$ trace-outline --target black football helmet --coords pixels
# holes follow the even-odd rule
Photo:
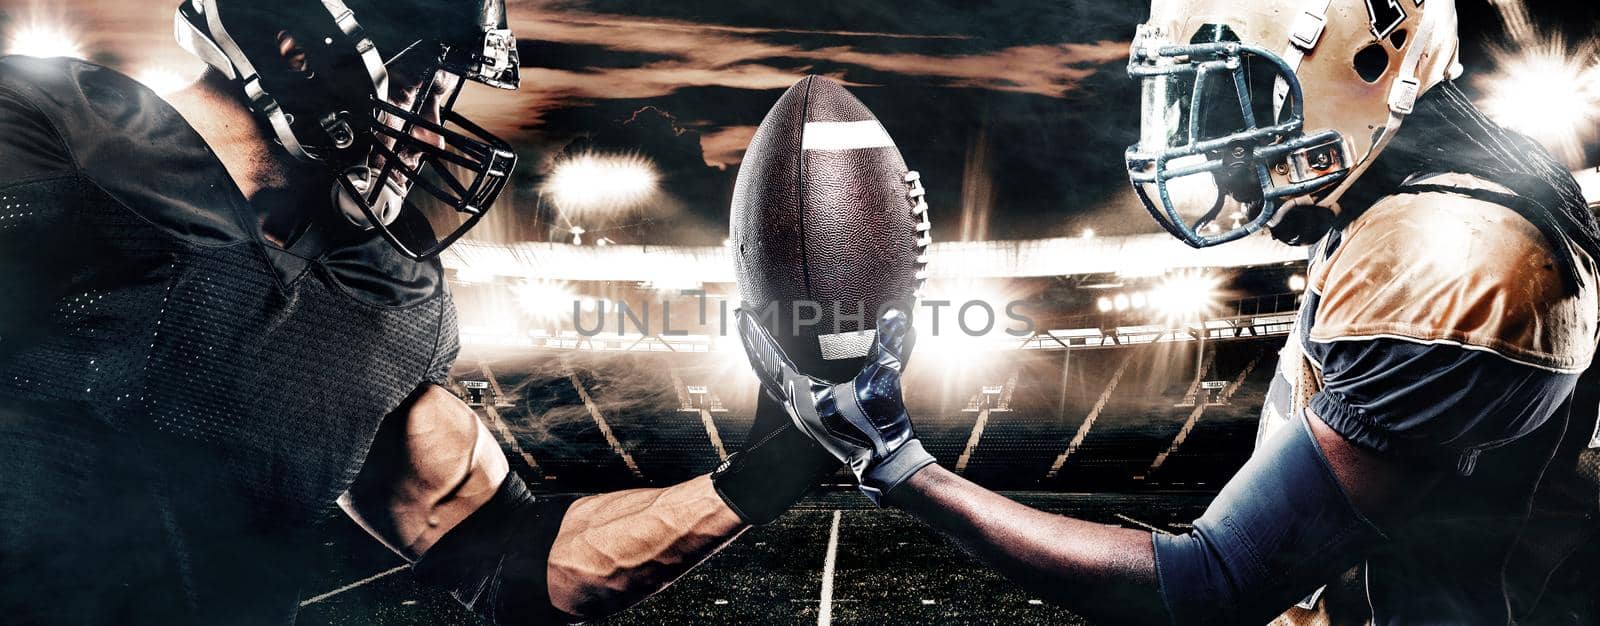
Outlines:
[[[509,90],[519,87],[517,44],[507,25],[504,0],[287,0],[187,0],[176,11],[175,32],[180,45],[241,86],[255,116],[296,160],[325,167],[334,175],[330,201],[357,227],[376,230],[403,255],[418,260],[434,257],[472,228],[485,214],[504,187],[517,161],[512,146],[452,110],[466,80]],[[413,187],[420,187],[462,216],[460,224],[425,239],[390,229]],[[273,46],[272,27],[289,31],[308,53],[305,71],[274,70],[284,64],[262,62],[283,54]],[[417,92],[390,92],[392,78],[399,87],[419,86]],[[416,167],[407,164],[400,153],[422,155]],[[437,106],[437,119],[428,113]]]

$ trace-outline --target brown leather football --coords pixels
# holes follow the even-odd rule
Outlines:
[[[875,116],[845,88],[824,77],[808,76],[789,88],[770,110],[751,141],[738,174],[731,211],[730,242],[743,309],[758,314],[798,367],[812,376],[835,381],[853,377],[869,347],[878,311],[896,304],[909,314],[921,282],[929,233],[922,183],[906,166],[897,148]]]

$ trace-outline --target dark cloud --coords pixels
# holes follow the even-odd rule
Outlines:
[[[594,68],[636,67],[671,60],[674,56],[665,54],[653,54],[613,49],[602,45],[559,43],[522,38],[516,42],[522,67],[581,72]]]
[[[524,62],[524,87],[517,93],[474,88],[462,97],[466,114],[513,140],[524,156],[515,187],[484,236],[516,238],[539,232],[537,187],[552,157],[581,143],[649,155],[662,169],[669,202],[637,234],[642,242],[711,243],[722,238],[732,180],[750,135],[782,90],[807,73],[825,74],[849,86],[886,124],[910,164],[925,174],[939,237],[1029,238],[1073,233],[1086,226],[1107,233],[1154,229],[1125,189],[1122,149],[1136,137],[1137,87],[1122,72],[1127,42],[1147,12],[1148,0],[805,0],[677,0],[510,0],[510,16]],[[172,0],[66,0],[46,6],[49,18],[75,29],[92,55],[132,73],[151,65],[191,67],[195,64],[171,43]],[[1459,0],[1467,76],[1490,67],[1484,43],[1506,43],[1501,19],[1487,0]],[[1536,27],[1576,40],[1594,37],[1600,2],[1528,2]],[[34,18],[42,5],[31,0],[0,0],[0,25]]]
[[[1004,2],[973,2],[969,0],[837,0],[804,2],[699,0],[668,2],[640,2],[636,0],[571,0],[548,5],[553,10],[625,15],[636,20],[662,20],[706,24],[714,28],[735,28],[762,34],[775,42],[810,47],[824,47],[861,39],[876,39],[871,44],[882,51],[948,54],[970,54],[1011,46],[1130,38],[1137,20],[1146,12],[1147,0],[1008,0]]]
[[[596,140],[646,106],[672,115],[676,127],[700,139],[700,150],[693,159],[681,150],[666,163],[693,162],[700,169],[736,166],[755,127],[782,90],[807,73],[831,76],[852,88],[896,136],[909,163],[924,172],[943,217],[954,225],[966,199],[987,198],[999,223],[982,231],[1000,237],[1042,236],[1072,231],[1072,210],[1108,201],[1121,186],[1120,154],[1129,133],[1106,131],[1105,112],[1126,111],[1135,94],[1122,75],[1127,11],[1045,3],[1028,10],[942,6],[892,8],[886,3],[810,6],[768,3],[760,10],[673,3],[628,9],[611,2],[562,4],[522,13],[514,26],[522,37],[539,40],[550,61],[530,57],[526,85],[536,91],[520,101],[521,132],[530,140],[566,132]],[[677,196],[710,200],[687,211],[718,230],[696,239],[721,239],[728,198],[693,176],[663,182]],[[964,193],[968,187],[993,190],[979,195]],[[725,195],[732,172],[720,177]],[[1012,211],[1030,216],[1025,220],[1009,220]]]

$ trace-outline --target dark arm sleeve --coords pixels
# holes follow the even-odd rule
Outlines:
[[[1449,344],[1380,338],[1309,343],[1307,353],[1321,362],[1325,387],[1311,398],[1310,409],[1345,439],[1368,449],[1405,456],[1466,475],[1471,473],[1480,453],[1524,437],[1545,423],[1576,385],[1578,374],[1564,373],[1514,361],[1497,353]]]
[[[1175,624],[1263,623],[1383,544],[1387,537],[1353,506],[1301,416],[1292,426],[1270,437],[1225,486],[1189,534],[1153,536],[1161,593]],[[1308,344],[1307,353],[1322,363],[1325,387],[1312,397],[1311,410],[1346,440],[1369,449],[1417,458],[1458,471],[1470,472],[1478,453],[1527,435],[1544,423],[1572,388],[1577,376],[1522,364],[1493,353],[1446,344],[1386,339],[1365,339]]]
[[[463,605],[496,626],[541,625],[578,622],[553,606],[549,597],[546,576],[549,555],[567,510],[577,496],[534,496],[516,474],[509,474],[493,498],[441,538],[412,568],[422,581],[449,591]]]
[[[1302,417],[1269,438],[1224,487],[1191,531],[1182,535],[1153,534],[1157,574],[1163,599],[1174,626],[1264,624],[1387,541],[1385,535],[1355,509]]]

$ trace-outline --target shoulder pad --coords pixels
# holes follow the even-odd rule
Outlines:
[[[1311,270],[1310,288],[1319,299],[1308,340],[1322,342],[1386,337],[1428,343],[1452,344],[1497,353],[1511,360],[1562,372],[1579,371],[1588,366],[1595,349],[1597,319],[1595,263],[1574,248],[1553,251],[1535,226],[1513,210],[1497,204],[1450,193],[1396,194],[1380,201],[1344,229],[1339,246]],[[1576,254],[1575,265],[1583,275],[1583,286],[1575,296],[1567,293],[1553,254]]]
[[[55,127],[68,154],[76,163],[79,173],[129,210],[178,237],[201,245],[223,245],[245,240],[249,232],[242,221],[249,209],[225,169],[202,139],[174,109],[148,88],[115,71],[87,62],[63,58],[47,59],[12,56],[0,58],[0,88],[13,92],[33,105]]]

